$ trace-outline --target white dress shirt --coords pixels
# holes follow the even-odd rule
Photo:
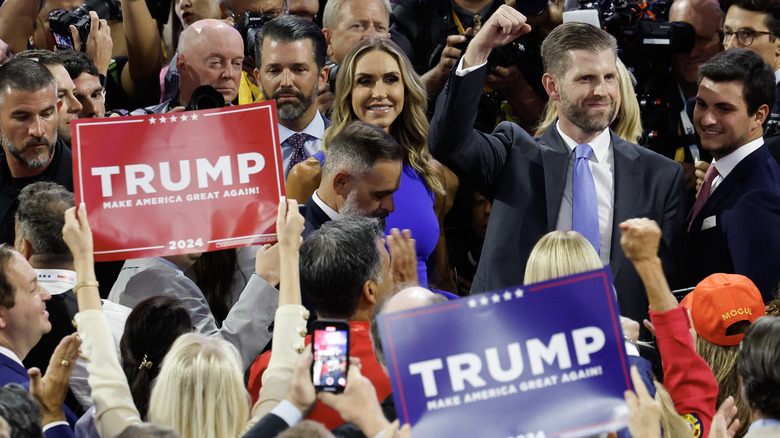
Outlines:
[[[718,174],[713,180],[711,185],[710,194],[713,193],[718,186],[733,170],[743,159],[762,146],[764,143],[763,137],[759,137],[759,138],[741,146],[729,154],[719,160],[713,159],[712,164],[715,164]]]
[[[316,114],[310,123],[300,132],[309,136],[304,144],[304,149],[307,158],[322,150],[322,140],[324,135],[325,127],[324,120],[318,110]],[[280,124],[278,124],[284,168],[283,167],[285,180],[286,180],[289,173],[289,164],[295,148],[287,142],[287,139],[298,132],[291,130]]]
[[[589,159],[589,166],[593,175],[598,203],[598,211],[600,243],[600,259],[605,266],[609,264],[614,208],[614,158],[609,129],[606,129],[589,143],[593,151]],[[556,226],[556,230],[572,230],[572,180],[575,157],[574,150],[578,143],[561,131],[558,122],[556,128],[570,151],[570,157],[567,171],[565,188],[560,207]]]

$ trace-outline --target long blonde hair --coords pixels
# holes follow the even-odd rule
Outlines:
[[[427,142],[429,124],[426,117],[427,99],[425,85],[412,67],[411,63],[401,49],[388,38],[379,37],[365,40],[356,45],[348,54],[340,66],[336,81],[336,92],[331,117],[332,125],[325,133],[323,141],[323,150],[327,150],[328,145],[349,123],[357,118],[352,108],[352,92],[356,65],[359,59],[366,54],[375,51],[381,51],[387,53],[398,63],[404,87],[404,104],[401,113],[390,127],[390,133],[400,145],[407,150],[409,164],[422,178],[429,189],[437,194],[444,194],[444,188],[435,170],[430,162],[431,158]]]
[[[616,119],[611,123],[611,127],[617,136],[625,140],[633,143],[637,143],[641,140],[643,133],[639,103],[638,103],[630,74],[621,60],[617,57],[616,61],[620,90],[621,100]],[[545,107],[544,117],[538,126],[536,131],[535,136],[540,136],[555,120],[558,116],[557,109],[553,100],[549,99]]]
[[[181,336],[176,340],[163,360],[160,372],[151,393],[149,409],[149,420],[154,423],[172,426],[182,438],[234,438],[238,436],[249,418],[249,401],[248,394],[244,386],[240,357],[235,347],[226,341],[214,338],[210,338],[198,333],[189,333]]]

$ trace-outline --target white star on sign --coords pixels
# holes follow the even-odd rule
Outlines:
[[[475,308],[477,305],[477,304],[476,300],[472,299],[471,298],[468,302],[468,306],[471,308]]]
[[[491,299],[493,303],[496,303],[500,302],[501,299],[499,295],[498,294],[494,294],[491,298]]]
[[[166,117],[160,117],[160,123],[166,123],[167,120]]]
[[[519,289],[516,289],[514,293],[515,295],[515,297],[519,298],[523,297],[523,290],[518,288]]]
[[[486,296],[482,296],[480,299],[480,304],[484,306],[487,305],[488,305],[489,301],[487,297]]]
[[[183,121],[187,121],[188,119],[187,120],[187,116],[186,114],[182,114],[180,117],[180,120]]]
[[[155,117],[151,117],[149,120],[150,125],[151,124],[155,124],[157,120]]]
[[[198,115],[196,114],[194,114],[190,116],[190,119],[193,120],[198,120]]]
[[[176,122],[177,121],[177,117],[175,115],[171,115],[170,117],[170,121],[172,122]]]
[[[503,295],[504,300],[507,301],[511,300],[512,296],[512,293],[509,291],[505,291]]]

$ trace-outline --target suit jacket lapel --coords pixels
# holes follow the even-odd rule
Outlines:
[[[710,213],[716,210],[719,204],[729,197],[736,187],[740,180],[747,176],[762,160],[766,160],[770,155],[766,147],[763,146],[758,149],[747,156],[739,162],[726,178],[723,179],[710,196],[697,216],[696,220],[697,224],[704,221],[703,219],[710,216]],[[696,226],[692,225],[691,229]]]
[[[539,137],[538,141],[540,148],[545,178],[545,187],[547,211],[547,217],[548,231],[553,231],[556,226],[566,182],[569,160],[572,153],[558,133],[556,128],[557,118],[544,133]]]
[[[625,258],[620,245],[620,233],[618,225],[623,221],[634,217],[638,214],[637,207],[644,178],[645,167],[637,163],[638,153],[626,142],[610,132],[613,151],[614,165],[613,172],[614,200],[612,232],[610,250],[610,267],[614,279]]]

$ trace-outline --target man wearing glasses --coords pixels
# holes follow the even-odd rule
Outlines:
[[[746,48],[755,52],[762,56],[766,62],[770,65],[775,73],[775,84],[780,80],[780,38],[780,4],[770,0],[736,0],[731,4],[726,15],[723,30],[723,44],[725,49],[738,48]],[[771,111],[774,115],[780,113],[780,102],[777,97]]]

